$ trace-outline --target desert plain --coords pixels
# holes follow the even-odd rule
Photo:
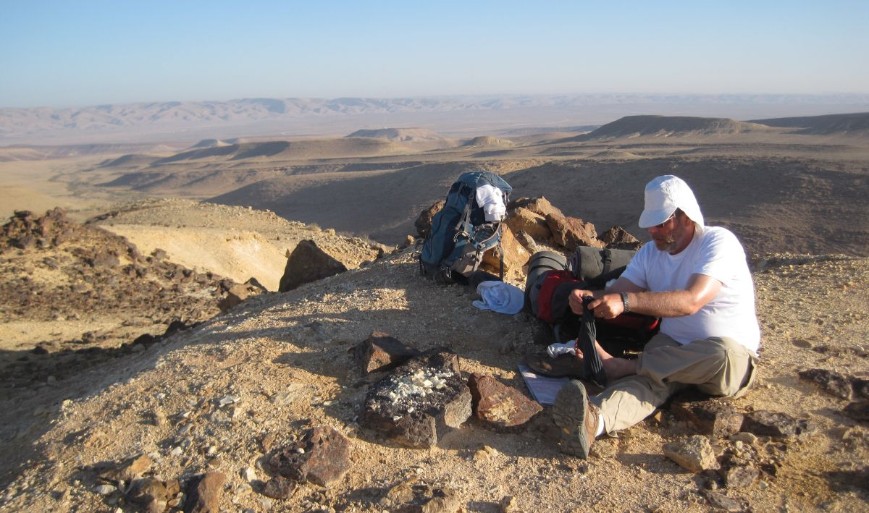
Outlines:
[[[149,141],[144,143],[0,147],[0,213],[6,220],[26,210],[38,217],[58,206],[77,227],[61,245],[10,246],[0,254],[6,296],[0,302],[2,493],[0,511],[140,511],[157,507],[130,499],[132,479],[187,480],[210,471],[223,475],[219,511],[656,511],[866,511],[868,492],[866,407],[869,247],[869,113],[751,121],[708,117],[628,116],[591,128],[447,135],[422,127],[371,129],[334,136]],[[460,285],[443,286],[420,278],[414,254],[417,215],[443,196],[459,173],[477,169],[496,172],[513,186],[513,197],[544,197],[566,214],[594,224],[599,233],[617,225],[645,241],[637,225],[644,184],[655,175],[676,174],[693,186],[708,224],[728,227],[743,241],[752,268],[763,337],[758,383],[748,395],[729,403],[741,414],[765,411],[781,414],[800,429],[786,435],[708,436],[720,467],[691,472],[664,455],[664,445],[695,433],[697,428],[668,407],[618,436],[597,441],[588,461],[560,454],[547,408],[519,429],[497,430],[473,418],[426,449],[402,447],[359,425],[360,409],[370,382],[355,366],[352,348],[378,330],[420,350],[445,346],[459,355],[463,374],[485,375],[527,394],[516,364],[535,350],[535,321],[526,313],[508,316],[473,308],[474,290]],[[300,482],[286,499],[261,493],[272,475],[264,459],[271,448],[300,439],[311,426],[331,426],[350,440],[351,460],[342,478],[324,485]],[[192,282],[159,284],[161,294],[128,303],[121,299],[147,290],[89,294],[87,302],[72,296],[92,290],[90,278],[118,285],[125,261],[98,272],[65,267],[65,247],[91,248],[125,243],[153,264],[195,277]],[[289,252],[307,238],[353,262],[349,271],[284,292],[276,292]],[[219,279],[242,283],[254,277],[267,290],[224,312],[217,308]],[[142,454],[150,461],[140,474],[118,482],[105,479],[105,470]],[[727,479],[734,462],[752,470],[751,479]],[[180,510],[184,504],[174,495],[158,507]],[[172,311],[172,291],[191,299]],[[150,344],[131,344],[145,333],[158,338]],[[804,377],[811,370],[829,377],[820,383]],[[184,328],[166,333],[171,321],[181,319]]]

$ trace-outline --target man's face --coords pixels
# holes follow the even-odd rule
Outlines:
[[[671,254],[676,254],[685,249],[690,242],[692,234],[689,229],[689,225],[694,223],[684,215],[678,216],[674,213],[673,215],[661,224],[648,228],[647,230],[658,250],[667,252]]]

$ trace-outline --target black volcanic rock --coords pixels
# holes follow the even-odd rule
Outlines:
[[[368,391],[359,423],[368,429],[378,432],[392,441],[411,448],[426,448],[435,446],[446,433],[461,426],[472,414],[472,399],[470,391],[460,373],[457,354],[446,351],[433,350],[427,353],[412,359],[372,386]]]

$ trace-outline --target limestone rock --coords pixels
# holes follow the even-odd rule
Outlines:
[[[664,447],[664,455],[689,471],[696,473],[705,470],[718,468],[718,464],[711,444],[708,438],[702,435],[693,435],[683,439],[668,443]]]
[[[279,284],[279,292],[285,292],[294,289],[306,283],[315,281],[347,271],[347,267],[342,263],[318,247],[317,243],[312,240],[304,240],[299,242],[289,257],[282,277]]]
[[[605,244],[605,247],[612,249],[620,249],[637,250],[642,246],[642,242],[619,226],[614,226],[598,236],[598,239]]]
[[[546,198],[541,196],[542,197],[530,198],[525,197],[512,200],[508,206],[508,210],[517,210],[521,208],[524,208],[544,218],[550,215],[554,215],[560,217],[564,216],[563,212],[559,209],[551,204]]]
[[[510,228],[506,225],[502,225],[501,248],[504,256],[503,260],[504,264],[504,275],[506,279],[518,279],[524,275],[523,267],[526,265],[531,255],[525,248],[516,238]],[[483,254],[481,269],[494,275],[498,276],[500,272],[500,264],[501,260],[499,254],[496,254],[496,247]]]
[[[546,216],[546,221],[552,233],[552,242],[557,245],[563,247],[568,251],[575,251],[578,246],[603,247],[603,243],[597,239],[597,235],[594,225],[577,218],[565,216],[559,216],[550,214]]]
[[[544,216],[532,211],[528,208],[520,207],[511,212],[504,222],[515,234],[523,233],[530,237],[535,241],[542,242],[550,240],[552,236],[551,232]]]

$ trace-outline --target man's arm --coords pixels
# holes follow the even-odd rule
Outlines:
[[[572,291],[568,299],[571,310],[578,315],[582,315],[582,298],[586,296],[591,296],[598,300],[602,298],[605,294],[616,293],[616,297],[621,301],[621,297],[617,293],[624,292],[641,292],[645,290],[623,277],[619,277],[612,285],[603,290],[582,290],[578,289]]]
[[[719,281],[706,275],[694,274],[689,281],[687,288],[683,290],[656,292],[646,291],[624,278],[620,278],[610,287],[605,290],[594,293],[595,299],[589,305],[596,317],[607,318],[614,318],[625,311],[622,293],[626,294],[629,311],[658,317],[676,317],[690,315],[698,311],[718,294],[722,286]],[[571,309],[578,314],[582,311],[581,296],[590,291],[574,291],[570,298]]]

